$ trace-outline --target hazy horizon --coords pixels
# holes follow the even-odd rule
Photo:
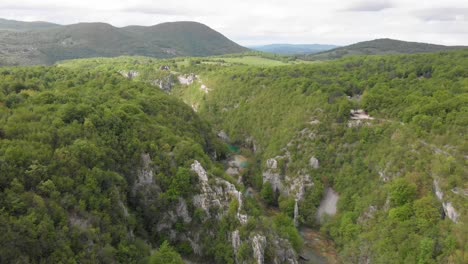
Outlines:
[[[186,0],[161,3],[145,0],[116,2],[107,0],[97,2],[88,0],[72,1],[45,0],[40,3],[30,0],[3,0],[0,4],[0,18],[23,21],[44,21],[63,25],[84,22],[105,22],[117,27],[133,25],[149,26],[166,22],[183,21],[198,21],[218,31],[237,43],[246,46],[253,46],[269,44],[328,44],[341,46],[363,41],[381,38],[389,38],[407,41],[422,42],[446,45],[468,45],[468,2],[459,0],[450,0],[442,2],[431,0],[422,2],[397,0],[356,1],[322,0],[315,1],[293,0],[288,1],[274,0],[261,0],[253,2],[242,0],[234,2],[209,0],[193,2]]]

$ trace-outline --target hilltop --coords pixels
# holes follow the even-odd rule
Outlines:
[[[25,22],[2,20],[0,24],[0,29],[9,29],[0,31],[0,65],[49,65],[61,60],[94,57],[113,57],[123,55],[137,55],[161,58],[168,58],[180,56],[208,56],[242,52],[248,50],[233,42],[221,34],[205,25],[195,22],[179,22],[165,23],[148,27],[140,26],[132,26],[119,28],[103,23],[81,23],[64,26],[40,22]]]
[[[60,25],[52,23],[39,21],[31,22],[27,22],[11,20],[4,19],[0,18],[0,30],[22,31],[37,30],[44,29],[48,29],[53,28],[61,26]]]
[[[304,59],[311,60],[324,60],[337,59],[349,56],[358,55],[375,55],[398,54],[406,54],[429,53],[453,50],[468,48],[465,46],[447,46],[424,43],[403,41],[385,38],[386,39],[379,39],[361,42],[350,45],[311,55],[304,56]]]
[[[330,50],[337,48],[340,46],[333,45],[311,44],[268,44],[270,45],[252,46],[248,47],[254,50],[271,53],[278,54],[286,55],[307,54],[312,54]]]

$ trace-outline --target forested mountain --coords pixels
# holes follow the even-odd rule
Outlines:
[[[329,50],[337,48],[339,46],[333,45],[311,44],[269,44],[271,45],[254,46],[250,46],[251,49],[259,51],[277,54],[287,55],[308,54],[312,54]]]
[[[0,18],[0,30],[22,31],[38,30],[43,29],[48,29],[53,28],[61,26],[60,25],[52,23],[46,22],[36,21],[38,22],[27,22],[11,20],[4,19]]]
[[[257,215],[274,215],[280,212],[299,226],[315,228],[335,242],[341,263],[467,263],[467,240],[468,234],[467,172],[468,82],[468,51],[464,50],[431,54],[354,57],[331,62],[270,67],[253,65],[250,59],[243,65],[238,57],[233,64],[228,58],[182,59],[155,61],[149,58],[129,58],[81,60],[64,63],[61,67],[84,71],[91,69],[106,72],[119,72],[135,82],[149,83],[160,87],[187,103],[204,120],[211,124],[220,138],[229,143],[231,148],[237,146],[253,161],[247,171],[238,172],[227,165],[226,172],[243,186],[245,195],[252,197],[266,208],[257,207]],[[231,262],[250,246],[241,230],[241,242],[232,249]],[[288,237],[297,253],[306,254],[299,240],[291,232]],[[316,240],[303,237],[306,245]],[[264,263],[271,263],[272,257],[266,257]],[[267,238],[266,245],[276,244]],[[264,241],[259,235],[254,241]]]
[[[397,54],[406,54],[429,53],[461,49],[465,49],[468,47],[458,46],[447,46],[413,42],[409,42],[391,39],[378,39],[374,40],[361,42],[347,46],[341,47],[327,51],[305,56],[303,59],[310,60],[326,60],[337,59],[349,56],[358,55],[374,55]]]
[[[105,23],[81,23],[72,25],[62,26],[51,24],[44,24],[9,21],[4,22],[0,25],[12,25],[6,30],[0,30],[0,65],[25,65],[52,64],[57,61],[69,59],[95,57],[112,57],[124,55],[137,55],[161,58],[167,58],[179,56],[202,56],[217,55],[247,51],[247,49],[231,41],[219,33],[202,24],[194,22],[181,22],[165,23],[149,27],[136,26],[117,28]]]

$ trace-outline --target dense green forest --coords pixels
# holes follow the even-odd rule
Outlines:
[[[216,70],[199,66],[200,74],[212,91],[200,101],[199,113],[228,133],[232,140],[249,145],[255,141],[258,157],[266,170],[265,160],[276,157],[283,175],[298,178],[305,173],[311,174],[315,184],[300,204],[301,221],[307,225],[318,225],[315,216],[324,187],[332,187],[339,193],[338,214],[322,225],[322,230],[331,236],[338,245],[345,262],[355,263],[367,260],[378,263],[466,263],[467,212],[468,206],[466,194],[468,178],[467,162],[468,92],[468,51],[456,52],[407,56],[356,57],[329,63],[268,68],[233,67]],[[445,215],[435,193],[437,188],[443,188],[443,202],[453,204],[458,215],[450,219]],[[350,110],[363,109],[375,119],[351,120]],[[320,169],[311,169],[309,165],[312,156],[320,161]],[[189,95],[194,88],[182,89],[181,96]]]
[[[224,173],[224,166],[219,162],[229,155],[227,146],[216,137],[210,125],[198,116],[183,102],[151,85],[131,81],[114,71],[94,70],[74,70],[61,67],[35,67],[31,68],[4,68],[0,69],[0,208],[0,263],[166,263],[169,258],[179,264],[182,257],[212,263],[234,263],[234,259],[250,261],[255,257],[252,249],[256,236],[276,242],[261,243],[262,258],[270,262],[287,254],[278,251],[294,247],[299,252],[301,240],[292,220],[284,215],[266,217],[258,201],[242,194],[243,186]],[[238,248],[234,248],[231,239],[236,234]],[[292,248],[288,255],[297,258]]]
[[[123,262],[135,261],[149,255],[150,248],[145,241],[156,241],[160,239],[144,221],[150,221],[168,198],[157,198],[161,204],[153,208],[144,208],[154,212],[143,212],[141,198],[130,194],[130,188],[137,179],[137,168],[141,166],[141,153],[148,153],[160,169],[160,181],[177,173],[177,168],[195,157],[206,162],[211,160],[205,155],[214,149],[209,127],[178,101],[151,87],[126,81],[117,74],[104,72],[96,73],[73,71],[57,68],[29,68],[11,69],[5,68],[0,70],[0,135],[1,213],[1,247],[0,260],[4,263],[110,262],[114,261]],[[182,154],[175,152],[173,157],[169,153],[171,148],[176,149],[186,148]],[[171,192],[176,185],[169,183],[167,192]],[[130,214],[126,207],[128,203],[134,208]],[[171,166],[166,159],[173,159],[175,163]]]
[[[172,259],[178,264],[183,259],[218,263],[251,262],[261,259],[266,263],[289,263],[300,254],[304,244],[295,225],[315,228],[335,242],[342,263],[467,263],[467,198],[468,50],[432,54],[352,57],[332,62],[297,64],[286,59],[239,56],[161,60],[143,57],[97,58],[64,62],[52,67],[0,68],[0,192],[1,242],[0,262],[101,262],[158,263]],[[323,198],[331,187],[338,195],[337,213],[318,217]],[[233,154],[247,156],[250,164],[238,177],[224,172]],[[222,205],[207,210],[197,202],[204,197]],[[209,175],[206,182],[195,161],[199,162]]]
[[[368,260],[377,263],[463,263],[467,261],[467,191],[468,173],[466,165],[468,114],[468,51],[463,51],[431,54],[360,57],[352,57],[333,62],[272,67],[228,63],[222,58],[195,60],[180,59],[159,62],[119,60],[115,59],[93,61],[101,67],[116,71],[135,69],[143,74],[137,80],[147,82],[157,74],[156,65],[171,65],[171,71],[167,75],[197,74],[200,80],[189,85],[178,84],[176,78],[171,93],[181,98],[214,126],[217,131],[223,130],[229,135],[231,143],[252,149],[259,165],[258,170],[243,182],[261,192],[265,202],[293,217],[294,197],[284,190],[277,194],[267,189],[272,188],[264,173],[269,170],[266,161],[274,157],[278,163],[281,179],[288,190],[288,177],[299,179],[305,174],[312,177],[314,185],[299,202],[299,220],[303,225],[318,227],[335,241],[344,262],[355,263]],[[319,223],[315,214],[326,189],[332,187],[339,194],[338,213]],[[365,119],[356,120],[350,111],[364,109]],[[82,68],[88,61],[76,61],[63,66]],[[319,168],[310,168],[311,156],[320,162]]]

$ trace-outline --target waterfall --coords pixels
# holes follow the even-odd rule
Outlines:
[[[294,222],[295,226],[298,226],[298,219],[299,215],[298,200],[296,199],[295,198],[294,214]]]

